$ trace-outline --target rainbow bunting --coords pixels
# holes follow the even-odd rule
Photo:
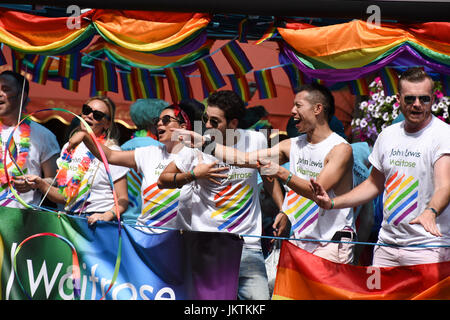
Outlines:
[[[99,90],[97,89],[96,84],[96,74],[93,69],[91,75],[90,91],[90,95],[91,97],[96,96],[106,96],[107,92],[108,91]]]
[[[440,76],[440,80],[442,87],[442,91],[445,96],[450,96],[450,76],[448,75],[441,74]]]
[[[61,56],[59,57],[59,61],[58,74],[60,77],[67,78],[79,81],[80,80],[81,72],[81,53],[75,53],[73,54]]]
[[[94,60],[95,83],[96,89],[99,91],[111,91],[117,93],[118,91],[118,83],[116,70],[115,65],[109,62],[101,60]]]
[[[221,49],[222,52],[232,68],[234,72],[237,76],[244,76],[248,72],[253,69],[253,67],[244,52],[240,47],[238,43],[235,40],[231,41]]]
[[[277,270],[277,272],[272,300],[284,299],[295,300],[391,300],[449,299],[450,295],[450,260],[445,262],[394,267],[365,267],[336,263],[312,254],[287,241],[283,241]]]
[[[189,80],[185,76],[181,68],[165,68],[164,71],[168,80],[169,88],[173,102],[177,103],[185,98],[189,98],[193,97],[192,90]]]
[[[238,41],[242,43],[247,43],[248,23],[248,18],[245,18],[239,23],[238,28]]]
[[[61,84],[63,88],[71,91],[78,92],[79,84],[79,82],[80,81],[69,78],[61,78]]]
[[[215,91],[220,88],[226,85],[225,81],[213,60],[210,56],[205,58],[197,61],[196,64],[198,67],[201,75],[202,81],[205,85],[209,93]]]
[[[290,82],[292,90],[294,93],[301,86],[305,84],[305,77],[303,73],[292,63],[288,63],[290,64],[281,65],[286,74]]]
[[[277,97],[277,93],[275,84],[273,78],[271,69],[264,69],[262,70],[254,71],[254,76],[260,99],[268,99],[272,98]]]
[[[137,98],[153,98],[164,99],[165,94],[164,90],[163,77],[152,75],[149,70],[138,68],[131,67],[131,80],[136,91]]]
[[[380,76],[384,90],[386,96],[390,96],[394,95],[398,93],[398,78],[399,78],[397,73],[394,69],[389,67],[385,67],[385,68],[380,69]]]
[[[125,100],[130,101],[135,101],[137,98],[137,92],[134,85],[132,78],[132,74],[131,73],[123,72],[119,72],[120,77],[121,81],[123,96]]]
[[[258,45],[273,37],[277,34],[277,28],[275,27],[273,22],[272,21],[266,31],[260,39],[255,42],[256,45]]]
[[[250,99],[250,92],[248,82],[245,76],[239,77],[235,75],[227,75],[227,76],[229,80],[233,91],[234,91],[241,97],[244,102],[248,102]]]
[[[360,78],[360,79],[349,81],[348,84],[350,92],[354,95],[369,95],[370,93],[369,87],[367,82],[365,78]]]
[[[32,81],[43,85],[46,83],[48,76],[48,71],[53,60],[54,59],[49,56],[36,55],[33,61],[34,68],[33,71]]]
[[[20,73],[22,68],[23,60],[25,58],[25,54],[21,52],[16,51],[11,49],[12,64],[12,68],[14,72]]]

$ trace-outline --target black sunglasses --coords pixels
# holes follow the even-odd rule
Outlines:
[[[418,97],[420,102],[420,103],[425,104],[429,104],[431,101],[431,97],[427,95],[419,96],[408,95],[404,97],[404,102],[409,105],[414,103],[415,102]]]
[[[105,118],[108,120],[110,120],[110,116],[102,112],[97,110],[93,110],[89,105],[85,104],[83,104],[82,109],[82,114],[88,116],[91,112],[93,115],[94,120],[99,121]]]
[[[205,125],[209,122],[208,121],[210,122],[212,127],[216,129],[218,128],[219,124],[218,120],[213,118],[209,118],[209,117],[206,113],[202,115],[202,120]]]
[[[159,118],[155,118],[154,117],[153,122],[156,126],[160,120],[164,126],[168,124],[172,121],[176,122],[180,122],[180,120],[176,118],[169,115],[163,115],[165,116]]]

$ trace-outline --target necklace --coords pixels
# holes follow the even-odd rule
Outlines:
[[[19,128],[20,132],[19,147],[19,151],[17,154],[17,148],[13,139],[10,148],[11,154],[16,160],[17,164],[24,173],[26,173],[26,168],[24,168],[29,151],[30,147],[30,120],[26,119],[20,124]],[[8,182],[6,178],[4,165],[3,160],[3,152],[7,152],[3,147],[3,143],[1,135],[4,126],[1,123],[0,132],[0,159],[1,157],[0,166],[0,183],[3,185]],[[20,170],[14,166],[11,170],[11,176],[17,176],[21,175]],[[11,163],[7,165],[7,170],[13,164]]]
[[[70,179],[67,177],[71,161],[76,148],[69,152],[65,149],[62,156],[59,164],[59,168],[57,174],[57,181],[59,193],[63,195],[66,200],[66,205],[70,203],[74,199],[78,193],[81,183],[85,175],[88,170],[92,160],[96,157],[88,150],[78,165],[76,170]],[[95,138],[99,143],[104,144],[105,140],[105,135]]]

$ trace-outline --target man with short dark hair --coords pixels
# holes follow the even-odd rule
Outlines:
[[[311,187],[315,190],[316,202],[323,208],[341,208],[357,206],[371,200],[383,192],[383,218],[378,241],[383,246],[377,246],[374,251],[373,265],[384,267],[433,263],[450,260],[450,141],[450,126],[431,115],[431,107],[434,100],[433,93],[433,82],[430,76],[419,67],[409,69],[402,74],[399,80],[399,92],[397,96],[405,120],[390,126],[383,130],[377,139],[369,159],[373,167],[369,177],[357,187],[349,192],[335,198],[324,193],[321,182],[311,181]]]
[[[28,97],[29,84],[27,79],[21,75],[12,71],[5,71],[0,74],[0,117],[1,127],[0,142],[2,155],[1,160],[0,181],[0,206],[23,208],[9,189],[4,170],[8,170],[8,175],[12,180],[15,190],[19,192],[20,198],[28,204],[38,205],[42,196],[39,191],[33,190],[28,182],[21,173],[37,175],[46,178],[53,178],[56,173],[56,160],[59,155],[60,148],[55,135],[42,125],[28,119],[24,121],[14,132],[13,138],[17,151],[16,159],[17,167],[12,161],[9,155],[7,158],[7,168],[3,168],[3,157],[5,150],[6,142],[16,126],[21,119]]]

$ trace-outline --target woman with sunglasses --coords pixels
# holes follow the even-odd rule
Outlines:
[[[61,157],[57,160],[58,170],[55,180],[57,186],[51,186],[44,180],[36,176],[28,176],[29,181],[34,182],[36,188],[48,196],[51,201],[60,204],[64,204],[64,210],[70,213],[76,213],[86,215],[90,225],[99,220],[110,221],[116,219],[117,215],[114,203],[113,194],[105,167],[101,160],[97,159],[83,143],[73,149],[68,150],[68,143],[62,148]],[[113,150],[120,150],[117,141],[118,132],[114,123],[115,105],[110,98],[102,96],[96,96],[89,99],[82,107],[81,117],[92,129],[98,142]],[[126,178],[127,168],[118,166],[110,165],[110,170],[118,202],[119,210],[121,214],[127,209],[128,203],[127,182]],[[86,128],[82,124],[73,131],[87,133]]]
[[[176,154],[184,147],[174,135],[172,130],[183,128],[191,131],[195,120],[200,120],[202,112],[191,103],[181,103],[177,105],[171,105],[162,110],[159,118],[155,119],[159,141],[162,145],[137,148],[135,150],[121,151],[114,150],[104,145],[102,147],[108,162],[112,164],[132,168],[142,175],[141,197],[142,201],[142,211],[137,220],[137,227],[145,232],[152,233],[164,232],[167,228],[190,229],[190,214],[189,209],[192,196],[192,184],[188,183],[181,187],[181,181],[190,182],[200,178],[204,178],[212,180],[225,177],[220,172],[226,169],[214,168],[216,164],[200,164],[189,173],[180,173],[176,179],[179,183],[180,187],[173,189],[160,189],[157,183],[160,174],[169,163],[173,161]],[[90,137],[84,132],[79,132],[72,136],[69,142],[69,150],[75,147],[83,141],[96,157],[101,157]]]

